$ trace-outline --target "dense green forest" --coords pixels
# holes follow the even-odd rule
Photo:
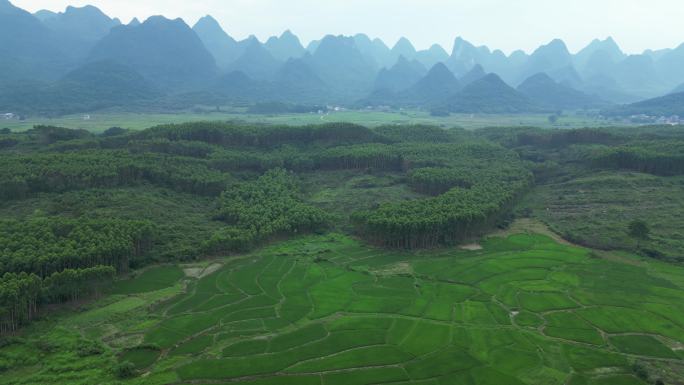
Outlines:
[[[629,173],[647,175],[648,193],[654,196],[679,183],[683,169],[682,133],[675,128],[587,129],[551,131],[532,128],[497,128],[469,131],[423,126],[384,126],[373,129],[351,124],[329,124],[313,126],[267,126],[209,122],[159,126],[138,132],[113,127],[102,134],[43,125],[22,133],[3,132],[0,137],[0,196],[3,202],[0,206],[0,273],[3,277],[3,328],[8,331],[33,318],[42,305],[66,301],[102,291],[100,282],[112,281],[89,276],[121,274],[153,262],[183,260],[245,252],[265,243],[294,235],[335,229],[347,231],[374,245],[402,249],[431,248],[458,244],[510,223],[513,217],[537,217],[570,240],[596,247],[636,250],[644,255],[675,261],[684,249],[680,226],[662,222],[673,213],[665,204],[646,213],[632,212],[633,202],[615,200],[605,222],[586,221],[580,226],[564,213],[569,207],[552,203],[553,199],[580,199],[568,188],[590,178],[597,199],[611,199],[600,194]],[[630,221],[643,218],[652,227],[649,239],[631,240],[625,230]],[[323,197],[340,176],[355,183],[337,191],[332,206]],[[384,199],[365,197],[370,191],[385,192]],[[20,308],[12,307],[18,297],[24,301]]]
[[[326,213],[319,209],[303,203],[299,197],[299,188],[296,178],[286,170],[280,169],[274,169],[269,171],[255,181],[242,183],[223,193],[220,198],[219,207],[217,218],[229,225],[213,235],[206,245],[208,251],[216,253],[229,253],[235,251],[244,251],[278,234],[289,234],[303,232],[321,231],[325,229],[328,219]]]
[[[43,218],[22,221],[16,220],[5,220],[0,223],[0,239],[3,245],[3,253],[0,262],[0,272],[27,272],[36,274],[42,277],[70,268],[84,268],[102,265],[113,266],[119,271],[126,271],[131,265],[135,266],[138,259],[149,250],[154,232],[154,225],[146,221],[94,220],[74,220],[51,218]]]
[[[355,232],[369,241],[393,247],[410,248],[450,244],[467,235],[475,235],[490,228],[532,180],[515,153],[459,130],[447,131],[432,127],[382,127],[376,130],[349,124],[298,127],[282,126],[250,126],[220,123],[196,123],[155,127],[138,133],[112,127],[101,135],[58,127],[40,126],[23,133],[4,132],[2,139],[0,190],[7,219],[0,222],[0,236],[3,246],[0,256],[0,273],[8,273],[7,285],[14,295],[26,296],[31,307],[19,317],[16,309],[4,313],[10,318],[8,331],[32,317],[39,305],[77,298],[64,289],[55,287],[48,296],[24,281],[43,287],[90,281],[90,270],[108,266],[118,273],[153,262],[243,252],[275,238],[355,224]],[[396,174],[421,197],[411,202],[391,204],[337,218],[309,203],[298,173],[333,173],[344,170],[371,176],[384,173]],[[408,236],[390,233],[374,219],[390,214],[403,226],[443,232],[438,238],[427,240],[422,235]],[[436,216],[446,206],[453,213],[443,222],[426,223],[405,210],[415,204],[425,217]],[[197,225],[191,227],[174,213],[181,206],[198,205],[194,201],[206,202],[194,213]],[[147,208],[141,216],[134,210]],[[97,289],[79,291],[85,295]]]
[[[404,248],[421,248],[452,244],[492,228],[511,206],[515,200],[532,182],[532,177],[515,155],[493,145],[474,142],[465,144],[403,144],[397,146],[404,162],[411,170],[410,185],[418,191],[432,193],[444,192],[436,197],[396,203],[387,203],[374,210],[357,213],[354,218],[365,236],[374,243],[386,246]]]

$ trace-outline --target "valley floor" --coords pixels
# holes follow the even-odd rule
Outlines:
[[[371,248],[339,233],[301,237],[267,247],[247,255],[190,265],[153,266],[128,281],[120,281],[109,295],[78,311],[62,310],[33,325],[0,349],[0,364],[5,370],[0,377],[1,384],[237,384],[270,385],[470,384],[479,385],[552,384],[625,385],[653,383],[659,379],[670,385],[684,382],[684,268],[628,255],[594,251],[560,242],[539,233],[547,230],[530,221],[515,223],[511,231],[482,240],[480,250],[444,249],[410,253]],[[120,380],[114,375],[122,361],[135,366],[135,378]]]
[[[445,117],[435,117],[426,112],[416,111],[387,112],[377,111],[342,111],[319,114],[312,113],[259,115],[247,114],[244,109],[228,108],[219,112],[209,110],[201,112],[157,113],[101,112],[52,118],[30,117],[22,121],[17,119],[7,120],[0,120],[0,129],[5,127],[17,132],[26,131],[37,125],[51,125],[77,129],[81,128],[96,133],[102,132],[111,127],[119,127],[135,130],[142,130],[156,125],[202,121],[244,121],[252,123],[299,125],[341,122],[360,124],[371,127],[388,124],[426,124],[447,127],[461,127],[469,129],[498,126],[528,126],[556,128],[600,127],[619,125],[624,126],[626,122],[615,122],[585,115],[564,115],[553,125],[548,120],[548,114],[455,114]]]

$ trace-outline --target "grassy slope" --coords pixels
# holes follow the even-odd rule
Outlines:
[[[542,220],[568,239],[593,247],[605,249],[618,249],[633,248],[637,246],[637,241],[629,237],[627,231],[629,222],[636,219],[642,219],[650,225],[652,232],[651,240],[639,242],[639,246],[654,249],[670,256],[684,256],[684,223],[681,219],[681,211],[684,206],[684,177],[662,177],[630,172],[611,171],[595,173],[566,181],[539,186],[526,196],[521,206],[531,208],[534,216]]]
[[[366,247],[343,235],[331,234],[298,238],[260,250],[245,258],[223,260],[223,268],[198,280],[186,278],[186,293],[173,297],[180,289],[175,271],[169,268],[139,276],[132,287],[148,288],[140,282],[147,276],[171,285],[168,289],[138,294],[109,296],[83,312],[67,312],[31,326],[20,339],[0,349],[0,359],[12,366],[0,378],[0,383],[25,384],[61,384],[116,383],[108,369],[118,361],[120,353],[141,344],[155,344],[163,349],[161,358],[150,366],[148,375],[125,382],[135,384],[189,383],[198,380],[225,380],[259,376],[259,381],[238,380],[237,384],[379,384],[406,381],[412,384],[513,384],[610,383],[643,384],[630,371],[634,359],[669,383],[684,380],[683,356],[670,348],[684,345],[684,309],[680,306],[684,288],[684,268],[632,257],[599,258],[585,249],[560,244],[540,235],[514,235],[507,238],[489,238],[481,251],[440,250],[411,253],[390,252]],[[78,346],[85,337],[103,345],[103,354],[78,357]],[[625,334],[652,338],[623,338]]]
[[[355,211],[370,209],[380,203],[413,199],[418,199],[423,197],[405,184],[405,177],[398,173],[361,174],[353,171],[327,171],[325,172],[305,173],[300,175],[305,193],[306,193],[308,202],[336,215],[339,219],[335,222],[339,227],[347,230],[349,215]]]

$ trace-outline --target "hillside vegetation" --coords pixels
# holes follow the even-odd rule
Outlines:
[[[679,127],[645,127],[549,131],[523,128],[483,130],[482,134],[516,151],[534,172],[537,186],[518,208],[519,215],[531,215],[542,220],[567,239],[592,247],[607,249],[640,250],[640,254],[681,262],[684,251],[683,227],[678,219],[682,205],[682,153],[681,140],[684,135]],[[643,220],[649,224],[651,232],[646,239],[636,239],[628,234],[628,224],[636,220]]]
[[[19,134],[4,130],[0,135],[0,176],[0,359],[1,383],[103,383],[190,384],[204,381],[255,384],[362,384],[409,383],[536,384],[540,378],[550,384],[673,383],[682,379],[681,271],[682,231],[681,131],[671,127],[547,130],[531,128],[495,128],[471,131],[417,125],[368,127],[343,123],[308,126],[268,126],[215,122],[197,122],[130,131],[115,127],[95,136],[92,132],[43,125]],[[542,236],[519,233],[515,225],[502,239],[485,237],[509,226],[515,219],[540,220],[569,241],[609,252],[559,244]],[[68,311],[69,306],[85,306],[86,311]]]

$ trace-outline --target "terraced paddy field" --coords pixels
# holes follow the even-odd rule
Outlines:
[[[221,259],[198,266],[157,267],[115,287],[115,293],[84,310],[56,315],[29,328],[23,337],[0,349],[0,362],[7,365],[0,378],[2,384],[97,384],[120,383],[145,384],[356,385],[386,384],[443,385],[465,384],[480,385],[556,384],[578,385],[684,383],[684,268],[620,254],[597,253],[587,249],[560,244],[543,235],[521,234],[486,239],[481,250],[447,249],[413,254],[370,248],[342,234],[300,237],[245,256]],[[124,360],[133,364],[134,378],[117,379],[117,368]]]

